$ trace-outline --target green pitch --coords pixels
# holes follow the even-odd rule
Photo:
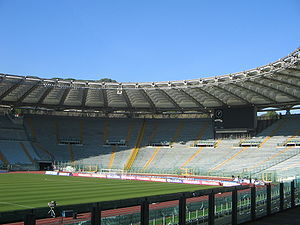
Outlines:
[[[138,181],[117,180],[93,178],[69,177],[34,174],[0,174],[0,185],[1,189],[0,194],[0,211],[7,211],[40,207],[47,207],[47,203],[52,200],[56,200],[59,205],[66,205],[84,203],[122,199],[154,195],[190,191],[210,188],[213,186],[206,186],[182,184]]]

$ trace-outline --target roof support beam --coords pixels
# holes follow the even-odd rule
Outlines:
[[[273,74],[276,76],[276,75],[283,76],[284,76],[288,78],[300,79],[300,76],[293,75],[291,74],[286,74],[277,72]]]
[[[62,107],[71,89],[72,88],[66,88],[65,91],[64,91],[59,103],[59,107]]]
[[[300,72],[300,69],[296,68],[288,68],[285,70],[296,72]]]
[[[37,81],[33,86],[20,97],[16,103],[16,105],[18,105],[23,102],[24,99],[33,91],[37,88],[38,88],[38,86],[41,82],[42,81]]]
[[[86,102],[88,91],[90,89],[86,88],[82,88],[84,89],[81,91],[83,91],[82,102],[81,107],[84,108],[86,104]]]
[[[202,111],[206,113],[208,113],[208,110],[197,100],[192,96],[186,92],[182,89],[178,89],[179,91],[193,101],[201,110]]]
[[[14,84],[0,96],[0,101],[2,101],[2,99],[6,97],[10,93],[21,85],[25,80],[26,79],[20,79],[19,81]]]
[[[241,98],[241,97],[226,89],[225,88],[220,86],[221,85],[216,85],[213,87],[216,87],[222,91],[229,94],[233,96],[237,99],[247,104],[247,105],[251,105],[252,103],[243,98]]]
[[[174,101],[172,97],[168,96],[170,95],[162,89],[158,88],[154,89],[157,90],[169,100],[174,106],[177,110],[183,112],[183,109]]]
[[[46,91],[44,92],[37,103],[37,105],[43,104],[42,103],[51,91],[54,87],[52,85],[51,87],[47,87]]]
[[[250,81],[256,84],[256,85],[260,85],[264,87],[265,88],[270,89],[276,92],[282,93],[287,96],[289,97],[297,100],[300,101],[300,98],[297,96],[291,95],[293,94],[288,93],[285,91],[280,90],[278,89],[265,84],[260,83],[253,80]],[[261,77],[260,79],[262,79]]]
[[[245,89],[249,91],[258,96],[260,96],[260,97],[265,99],[269,101],[274,103],[278,103],[277,101],[263,94],[253,90],[247,87],[241,85],[237,83],[230,83],[230,84],[235,86],[238,87]],[[247,80],[246,82],[248,82]]]
[[[150,106],[153,113],[157,113],[157,109],[155,105],[144,89],[141,88],[137,89],[141,92],[144,97],[148,102]]]
[[[128,107],[130,112],[134,111],[132,109],[132,105],[126,91],[123,89],[122,92],[124,98],[126,102],[127,106]]]
[[[267,79],[273,81],[277,83],[285,84],[299,89],[300,87],[300,86],[296,85],[293,83],[288,82],[284,80],[279,80],[273,77],[263,77],[263,79]]]
[[[209,96],[218,102],[222,105],[222,107],[227,105],[224,101],[218,98],[207,91],[201,88],[197,88],[199,87],[195,88],[197,90],[201,92],[201,93],[205,93],[204,94]]]

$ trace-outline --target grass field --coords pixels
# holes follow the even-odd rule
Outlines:
[[[138,181],[117,180],[93,178],[67,177],[36,174],[0,174],[0,185],[1,189],[0,194],[0,212],[7,211],[40,207],[47,207],[47,203],[52,200],[56,200],[59,205],[66,205],[84,203],[103,201],[122,199],[146,196],[180,192],[211,188],[213,186],[206,186],[182,184]]]

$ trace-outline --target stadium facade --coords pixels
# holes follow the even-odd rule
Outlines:
[[[283,175],[294,176],[298,164],[300,139],[298,127],[300,119],[298,116],[286,116],[264,120],[257,118],[256,112],[269,107],[290,110],[300,105],[300,50],[299,48],[287,56],[267,65],[250,70],[228,75],[190,80],[159,82],[123,83],[101,83],[94,81],[85,81],[54,79],[46,79],[35,77],[0,74],[0,105],[2,105],[0,154],[1,164],[12,168],[35,169],[44,169],[55,161],[59,164],[69,162],[78,167],[88,166],[99,169],[118,169],[155,172],[182,171],[203,174],[246,174],[256,176],[264,172],[274,171]],[[177,115],[171,119],[157,119],[163,115]],[[123,118],[111,118],[111,115],[123,115]],[[70,111],[80,116],[70,118]],[[92,119],[89,113],[99,115]],[[293,171],[288,174],[286,170]],[[82,113],[87,113],[84,118]],[[16,115],[21,112],[22,116]]]

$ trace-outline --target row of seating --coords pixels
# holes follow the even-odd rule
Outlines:
[[[299,146],[295,145],[278,146],[278,143],[290,143],[299,137],[300,116],[283,117],[252,139],[241,140],[237,139],[213,140],[213,123],[209,118],[197,119],[114,119],[42,116],[24,116],[24,125],[16,125],[3,116],[0,119],[0,127],[3,131],[0,136],[0,151],[7,161],[12,164],[20,163],[27,164],[33,161],[72,161],[82,164],[92,164],[104,168],[123,169],[130,158],[132,168],[139,168],[144,171],[156,169],[174,169],[187,168],[210,172],[235,172],[248,171],[254,173],[275,170],[283,174],[286,168],[300,168],[300,164],[297,164]],[[137,146],[139,134],[143,123],[143,134]],[[122,140],[122,144],[113,144],[111,140]],[[163,143],[150,145],[148,143]]]

